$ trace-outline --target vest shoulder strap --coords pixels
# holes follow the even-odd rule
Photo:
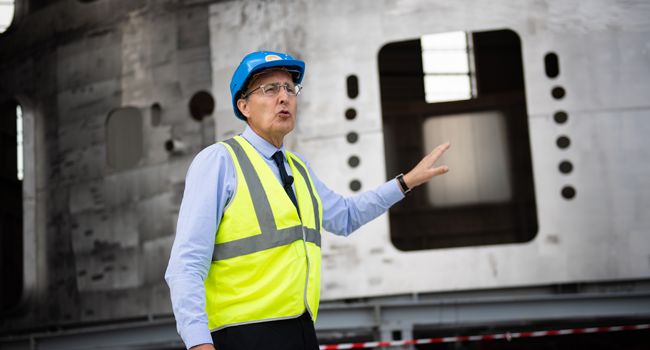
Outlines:
[[[295,155],[287,150],[287,153],[293,164],[300,174],[305,180],[311,198],[314,211],[316,228],[316,232],[320,233],[321,229],[320,211],[319,202],[316,196],[316,191],[312,180],[309,174],[305,164]]]

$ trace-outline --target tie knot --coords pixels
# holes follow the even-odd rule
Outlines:
[[[278,166],[279,167],[283,164],[284,158],[283,153],[280,151],[275,152],[272,157]]]

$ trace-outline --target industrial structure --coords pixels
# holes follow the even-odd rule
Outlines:
[[[15,0],[0,4],[14,7],[13,21],[0,36],[0,313],[0,349],[184,349],[176,330],[168,289],[163,277],[173,240],[187,169],[200,149],[239,134],[246,125],[233,116],[228,82],[243,56],[258,49],[285,52],[307,63],[295,130],[286,138],[287,148],[305,156],[320,179],[338,193],[351,197],[411,169],[432,146],[451,139],[452,146],[439,163],[450,165],[450,173],[417,190],[385,214],[346,238],[323,234],[322,302],[316,328],[322,344],[355,341],[391,340],[535,330],[640,324],[650,321],[650,69],[650,5],[647,1],[511,0],[486,1],[396,0],[370,1],[251,0],[237,1],[181,0]],[[649,330],[637,330],[607,339],[614,344],[648,345]],[[597,335],[566,335],[585,342],[600,341]],[[458,344],[454,348],[478,348],[485,343]],[[444,348],[449,345],[421,345],[420,349]]]

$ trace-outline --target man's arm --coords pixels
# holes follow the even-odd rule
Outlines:
[[[392,179],[375,189],[364,192],[356,196],[346,198],[330,189],[319,180],[304,157],[296,154],[307,166],[323,206],[323,226],[325,230],[341,236],[347,236],[363,225],[379,216],[404,197],[404,191],[396,179]],[[408,187],[413,188],[429,180],[438,175],[445,173],[449,170],[447,166],[434,167],[436,160],[449,148],[450,142],[439,146],[426,156],[422,160],[418,165],[403,177]]]
[[[204,285],[210,266],[216,232],[226,204],[232,195],[236,181],[229,153],[223,145],[217,144],[207,148],[197,155],[189,169],[186,178],[184,195],[179,214],[176,234],[165,278],[170,288],[173,310],[176,318],[178,331],[187,347],[196,350],[213,349],[205,306],[205,289]]]

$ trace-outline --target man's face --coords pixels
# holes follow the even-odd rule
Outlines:
[[[238,102],[238,106],[243,115],[247,117],[249,126],[259,135],[268,141],[278,146],[275,141],[280,140],[280,144],[285,135],[292,131],[294,127],[297,107],[298,103],[296,95],[288,95],[285,88],[281,87],[276,95],[272,96],[264,94],[261,88],[251,94],[248,101],[241,99]],[[294,84],[291,77],[287,72],[275,70],[259,76],[250,87],[249,91],[255,89],[260,86],[272,83],[283,84]]]

